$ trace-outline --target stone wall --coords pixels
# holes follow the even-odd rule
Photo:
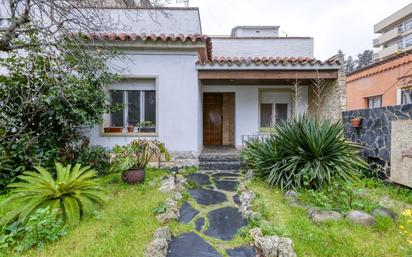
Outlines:
[[[320,108],[319,117],[324,118],[328,117],[336,120],[341,119],[341,113],[347,110],[346,87],[346,76],[343,71],[339,71],[337,80],[328,82],[324,89],[323,94],[323,99]],[[308,101],[309,105],[308,108],[308,112],[309,116],[315,116],[317,113],[316,107],[314,103],[313,96],[314,95],[313,86],[309,87]]]
[[[392,122],[400,120],[412,120],[412,104],[407,105],[391,106],[380,108],[355,110],[351,111],[343,112],[344,132],[346,138],[354,142],[358,143],[363,147],[362,152],[363,155],[371,166],[371,168],[375,168],[380,171],[382,177],[390,177],[391,150],[391,142]],[[362,119],[361,128],[352,128],[350,120],[356,117],[360,117]]]

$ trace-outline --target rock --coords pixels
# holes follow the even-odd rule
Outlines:
[[[234,181],[216,181],[215,184],[217,188],[221,190],[234,192],[238,186],[238,182]]]
[[[187,179],[183,176],[179,174],[177,174],[175,180],[176,183],[181,185],[184,186],[187,184]]]
[[[237,247],[239,248],[230,249],[226,251],[229,257],[256,257],[256,252],[254,248],[252,247]]]
[[[292,199],[297,199],[298,195],[297,192],[293,191],[294,190],[291,190],[287,191],[284,195],[285,198]]]
[[[175,190],[175,181],[173,176],[171,176],[166,179],[165,178],[162,182],[161,188],[160,186],[159,191],[165,193],[169,193]]]
[[[239,207],[241,205],[240,198],[238,194],[237,194],[233,196],[233,199],[234,203],[238,205]]]
[[[348,212],[345,218],[356,224],[364,225],[365,226],[371,226],[375,225],[375,217],[365,212],[357,210],[353,210],[349,212]]]
[[[153,238],[156,239],[164,239],[168,241],[172,240],[171,239],[171,235],[170,228],[168,227],[160,227],[162,228],[158,228],[154,233]]]
[[[297,257],[296,253],[294,252],[292,240],[288,238],[283,238],[275,236],[262,237],[262,232],[260,228],[256,228],[249,231],[250,234],[254,241],[255,246],[261,251],[264,257]]]
[[[191,206],[188,202],[184,203],[180,209],[180,215],[178,219],[179,222],[185,224],[189,223],[199,212]]]
[[[230,207],[226,207],[210,211],[207,216],[209,223],[208,229],[204,233],[205,235],[213,237],[222,240],[232,240],[240,228],[247,225],[247,220],[243,218],[241,214],[237,208]]]
[[[380,216],[391,218],[394,221],[399,219],[399,217],[397,213],[390,209],[382,207],[378,207],[380,208],[376,208],[372,211],[372,215],[375,217]]]
[[[253,179],[254,175],[254,174],[253,170],[251,170],[249,169],[246,173],[244,177],[246,181],[247,180],[249,181]]]
[[[308,215],[309,219],[317,223],[321,223],[329,221],[335,221],[342,220],[343,218],[343,216],[339,213],[335,211],[327,211],[319,210],[312,208],[311,207],[308,211]]]
[[[163,239],[159,238],[161,239],[154,239],[146,248],[143,255],[145,257],[165,257],[167,254],[168,247],[168,243],[167,240]]]
[[[215,249],[195,233],[188,233],[180,236],[172,240],[172,241],[167,252],[167,257],[222,257]],[[149,257],[154,257],[153,255]]]
[[[246,218],[250,218],[253,214],[254,213],[252,209],[252,203],[255,198],[256,197],[254,193],[249,191],[246,191],[242,192],[239,198],[241,204],[240,205],[240,212],[241,212],[243,217]]]
[[[220,192],[212,190],[208,190],[200,188],[198,189],[190,189],[189,192],[191,196],[195,199],[198,204],[207,205],[212,205],[221,203],[227,201],[227,199],[226,195]]]
[[[178,219],[180,215],[179,210],[177,206],[177,202],[173,200],[169,199],[166,200],[166,205],[167,207],[166,212],[158,215],[156,217],[159,222],[163,224],[167,223],[171,221],[176,220]]]

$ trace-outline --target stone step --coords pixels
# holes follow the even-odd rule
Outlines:
[[[233,170],[240,170],[242,165],[240,161],[232,162],[221,162],[213,161],[209,162],[201,161],[199,164],[199,165],[200,170],[218,170],[222,171]]]
[[[199,157],[199,161],[202,162],[210,162],[214,161],[223,162],[230,162],[241,161],[241,159],[239,155],[200,155]]]

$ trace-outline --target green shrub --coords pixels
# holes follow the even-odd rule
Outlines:
[[[78,149],[77,154],[76,152],[77,157],[75,162],[80,164],[84,166],[89,166],[93,169],[97,171],[99,176],[103,176],[108,174],[110,169],[110,158],[109,158],[107,149],[101,146],[88,146],[90,147],[85,147]]]
[[[164,144],[158,141],[154,140],[149,140],[139,139],[131,142],[131,143],[124,146],[120,146],[116,145],[113,149],[112,158],[111,157],[112,166],[111,170],[114,172],[124,172],[128,170],[133,168],[138,169],[144,169],[148,164],[151,161],[155,158],[163,158],[167,160],[170,160],[170,155],[166,148]]]
[[[92,211],[94,204],[103,204],[105,196],[104,192],[102,188],[95,179],[97,173],[88,167],[82,167],[77,163],[73,168],[69,165],[65,167],[56,162],[56,180],[49,171],[41,167],[34,167],[38,172],[25,172],[19,177],[22,182],[11,184],[11,195],[1,203],[0,207],[5,206],[13,201],[15,207],[1,219],[1,223],[5,225],[16,219],[24,223],[34,211],[40,208],[49,207],[53,209],[60,209],[65,220],[71,225],[76,224],[85,213]]]
[[[362,189],[354,187],[353,183],[347,182],[334,182],[329,185],[324,187],[320,190],[316,191],[312,190],[303,191],[301,194],[301,198],[306,202],[312,203],[316,206],[326,210],[333,210],[337,211],[341,213],[345,213],[353,209],[362,210],[369,212],[380,205],[376,202],[366,198],[365,195],[366,192]]]
[[[4,228],[0,237],[0,250],[2,253],[13,251],[20,253],[34,247],[41,248],[45,243],[55,241],[66,235],[67,229],[62,219],[58,217],[58,210],[56,209],[52,210],[48,208],[39,208],[28,219],[27,223],[23,224],[17,221],[10,225]]]
[[[343,134],[343,125],[339,122],[333,122],[327,119],[320,120],[313,118],[301,117],[283,122],[277,124],[268,138],[261,140],[253,140],[248,142],[245,149],[242,152],[242,156],[246,162],[256,173],[256,175],[266,180],[269,184],[278,186],[283,189],[302,188],[310,188],[317,189],[324,185],[326,185],[337,179],[349,181],[357,177],[357,171],[367,166],[364,160],[359,156],[357,147],[352,143],[345,141]]]

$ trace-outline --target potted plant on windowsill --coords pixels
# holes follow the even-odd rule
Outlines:
[[[129,133],[133,133],[134,131],[134,126],[131,124],[129,124],[127,128],[128,132]]]
[[[135,184],[143,182],[145,178],[145,170],[149,162],[155,158],[169,160],[170,156],[164,144],[157,141],[152,141],[139,139],[133,141],[129,144],[124,146],[115,146],[111,155],[112,171],[121,172],[122,179],[125,183],[130,184]]]
[[[107,127],[105,128],[104,129],[104,133],[121,133],[123,132],[123,128],[121,127]]]
[[[351,126],[355,128],[359,128],[360,127],[362,122],[362,118],[360,117],[356,117],[354,118],[353,118],[350,120],[351,124]]]
[[[139,131],[139,132],[143,133],[150,132],[154,132],[155,129],[152,122],[150,121],[142,121],[138,123]]]

